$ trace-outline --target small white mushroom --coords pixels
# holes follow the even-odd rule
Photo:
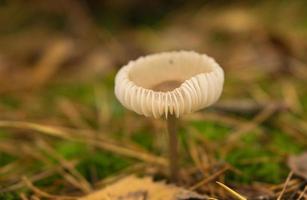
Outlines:
[[[169,162],[171,179],[176,182],[178,175],[178,166],[177,161],[178,155],[178,145],[176,121],[175,119],[184,114],[190,113],[209,106],[218,100],[222,92],[224,80],[224,73],[222,68],[216,63],[214,59],[204,54],[200,54],[190,51],[179,51],[177,52],[167,52],[146,56],[130,62],[119,70],[115,79],[115,94],[118,100],[127,108],[134,111],[139,114],[156,118],[165,117],[167,120],[167,124],[169,136]]]
[[[127,108],[134,111],[139,114],[151,117],[158,118],[165,116],[166,118],[169,114],[174,115],[178,118],[181,115],[193,112],[209,106],[218,100],[222,92],[224,79],[224,73],[221,67],[216,63],[214,59],[203,54],[199,54],[191,51],[180,51],[176,52],[167,52],[146,56],[130,62],[119,70],[116,76],[115,83],[115,94],[119,101]]]

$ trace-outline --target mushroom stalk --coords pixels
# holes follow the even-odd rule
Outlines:
[[[167,119],[167,127],[169,139],[169,169],[170,177],[171,181],[176,182],[177,182],[178,178],[178,142],[177,129],[177,125],[178,121],[174,115],[169,115]]]

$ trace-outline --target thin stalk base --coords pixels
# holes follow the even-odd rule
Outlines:
[[[170,177],[171,181],[176,183],[178,180],[178,145],[177,126],[177,120],[175,116],[174,115],[170,115],[167,120],[167,127],[169,139],[169,169]]]

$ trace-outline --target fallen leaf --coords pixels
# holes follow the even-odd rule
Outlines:
[[[167,184],[163,182],[153,182],[150,177],[139,178],[135,176],[131,175],[115,183],[81,198],[78,200],[192,200],[190,199],[197,200],[204,200],[209,198],[209,197],[178,187],[174,185]]]
[[[294,173],[295,174],[307,180],[307,152],[305,152],[299,155],[293,155],[289,157],[288,161],[288,165],[289,167]]]

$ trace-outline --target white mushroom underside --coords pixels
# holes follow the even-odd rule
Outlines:
[[[187,114],[206,107],[217,101],[222,91],[224,79],[224,73],[221,67],[211,58],[206,55],[188,51],[180,51],[178,52],[168,52],[142,57],[129,63],[120,69],[115,78],[115,95],[122,104],[129,109],[146,116],[152,116],[156,118],[163,116],[167,117],[170,114],[178,117],[183,114]]]

